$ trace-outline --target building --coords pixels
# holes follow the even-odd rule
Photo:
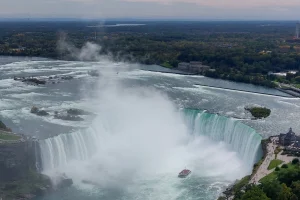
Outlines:
[[[299,143],[300,145],[300,137],[295,134],[292,130],[292,128],[290,128],[288,133],[284,134],[282,132],[279,136],[279,144],[283,146],[294,146],[296,145],[297,147]]]
[[[202,62],[194,61],[189,62],[191,63],[183,62],[178,64],[178,70],[186,71],[189,72],[197,74],[200,74],[210,69],[210,67],[202,64]]]
[[[178,69],[184,71],[189,71],[190,67],[189,69],[189,63],[183,62],[178,64]]]

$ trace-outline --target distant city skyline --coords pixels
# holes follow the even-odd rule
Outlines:
[[[77,18],[81,19],[96,18],[102,19],[119,18],[135,18],[158,19],[188,19],[211,20],[224,20],[228,19],[233,20],[300,20],[300,0],[249,0],[245,1],[237,0],[152,0],[41,0],[28,0],[24,1],[16,0],[1,0],[0,7],[0,18]]]

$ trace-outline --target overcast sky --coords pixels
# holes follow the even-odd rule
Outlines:
[[[270,19],[277,20],[300,20],[300,0],[0,0],[0,17],[6,17],[45,18],[100,18],[104,19],[115,18],[151,18],[194,19],[220,19],[224,20],[228,19],[243,20],[247,19],[262,20]]]

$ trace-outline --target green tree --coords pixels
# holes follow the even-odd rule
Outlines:
[[[286,75],[286,79],[289,81],[291,81],[292,78],[294,78],[294,74],[290,73],[287,73]]]
[[[298,83],[300,83],[300,76],[297,76],[297,78],[296,76],[294,80]]]
[[[290,200],[299,200],[299,199],[295,194],[292,194],[291,198],[290,196]]]
[[[279,194],[277,198],[277,200],[290,200],[290,197],[291,199],[293,193],[291,192],[291,188],[287,187],[287,185],[283,183],[281,186],[281,189]]]
[[[291,188],[292,188],[292,192],[298,197],[300,198],[300,181],[299,180],[297,181],[292,183]]]
[[[292,160],[292,164],[295,165],[299,163],[299,159],[297,158],[296,158]]]
[[[280,167],[279,169],[278,165],[275,169],[275,171],[280,171]]]
[[[283,164],[281,168],[286,168],[284,169],[288,168],[288,165],[287,164]]]
[[[297,181],[300,180],[300,170],[298,169],[283,169],[285,170],[280,170],[278,173],[278,179],[281,183],[285,183],[288,187],[289,186],[291,185],[293,181]]]
[[[279,181],[275,180],[276,181],[270,180],[268,181],[263,183],[262,185],[262,189],[265,194],[270,198],[273,200],[275,200],[279,194],[280,190],[281,190],[281,186]]]
[[[268,198],[264,192],[259,187],[255,186],[254,186],[246,192],[242,197],[241,200],[270,200],[270,198]]]

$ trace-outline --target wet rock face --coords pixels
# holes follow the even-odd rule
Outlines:
[[[26,176],[26,175],[30,169],[35,169],[35,162],[36,164],[35,155],[35,150],[34,145],[35,145],[33,141],[16,141],[14,142],[4,142],[0,143],[0,182],[11,181],[18,180]]]
[[[49,114],[49,113],[43,110],[40,110],[36,107],[34,106],[32,107],[30,112],[39,116],[48,116]]]
[[[89,115],[92,114],[88,112],[80,109],[68,109],[67,112],[67,114],[72,115]]]
[[[55,119],[59,119],[67,121],[84,121],[84,119],[78,116],[67,114],[61,114],[56,112],[54,116]]]
[[[6,126],[1,120],[0,123],[0,131],[3,130],[9,132],[11,132],[11,129],[7,127]]]
[[[60,81],[68,81],[74,79],[74,77],[72,76],[55,76],[51,76],[47,78],[43,78],[39,77],[38,78],[32,77],[14,77],[15,82],[16,81],[20,81],[24,83],[26,83],[32,85],[45,85],[49,83],[50,84],[60,83]]]
[[[25,83],[39,85],[45,85],[46,83],[46,81],[44,80],[39,79],[35,78],[31,78],[33,77],[29,78],[21,77],[22,78],[14,77],[14,80],[17,81],[21,81]]]

